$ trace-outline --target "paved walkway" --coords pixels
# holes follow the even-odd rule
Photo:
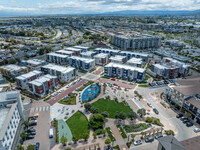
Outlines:
[[[58,124],[59,134],[59,139],[60,143],[61,143],[60,139],[61,141],[61,137],[64,137],[62,136],[66,137],[68,142],[71,142],[72,140],[72,135],[71,131],[68,126],[64,121],[65,120],[60,119],[62,120],[58,120]]]

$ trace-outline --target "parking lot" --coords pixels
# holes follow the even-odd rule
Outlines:
[[[155,81],[151,83],[148,84],[152,87],[156,87],[163,86],[167,85],[171,83],[175,83],[175,81],[173,80],[166,80],[162,81]]]
[[[40,102],[34,102],[32,105],[31,111],[29,117],[33,116],[37,114],[38,116],[37,121],[37,125],[31,126],[36,130],[36,134],[33,139],[26,140],[24,143],[24,146],[26,146],[30,144],[36,144],[38,141],[40,144],[39,149],[44,150],[49,150],[50,148],[49,130],[50,128],[50,108],[49,104]]]

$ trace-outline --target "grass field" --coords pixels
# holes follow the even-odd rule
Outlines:
[[[77,137],[79,139],[83,139],[85,134],[88,134],[88,136],[90,131],[89,129],[89,125],[87,119],[82,113],[78,111],[79,112],[76,112],[73,116],[69,118],[66,122],[68,125],[72,133],[72,136]]]
[[[58,103],[64,104],[67,105],[75,105],[76,103],[76,96],[74,96],[64,99],[60,100]]]
[[[129,112],[132,112],[132,109],[128,106],[127,106],[122,103],[117,103],[113,100],[106,100],[102,98],[97,101],[93,103],[92,104],[93,107],[98,108],[100,114],[101,113],[105,111],[107,111],[109,114],[109,118],[115,118],[115,113],[117,112],[121,113],[119,112],[124,112],[127,116]]]
[[[138,85],[138,87],[149,87],[149,85],[145,84],[140,84],[142,85]]]

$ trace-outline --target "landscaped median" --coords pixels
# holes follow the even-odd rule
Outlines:
[[[150,126],[145,123],[138,123],[140,124],[126,125],[125,124],[125,129],[127,133],[133,132],[137,132],[142,131],[150,127]]]
[[[121,134],[122,138],[127,138],[127,135],[126,134],[120,125],[116,125],[116,126],[119,130],[119,131]]]
[[[116,141],[116,140],[112,133],[109,126],[108,128],[107,126],[106,130],[111,141]]]
[[[63,99],[58,102],[58,103],[68,105],[75,105],[76,103],[76,98],[77,94],[76,93],[72,93],[71,95],[66,98]]]

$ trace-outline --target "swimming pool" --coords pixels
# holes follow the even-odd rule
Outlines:
[[[99,93],[99,86],[97,84],[94,84],[90,85],[87,89],[86,88],[82,94],[81,100],[83,101],[81,102],[86,102],[90,100],[88,99],[92,99],[96,97],[95,96]]]

